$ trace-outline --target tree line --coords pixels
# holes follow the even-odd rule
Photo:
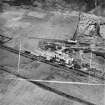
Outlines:
[[[39,6],[46,7],[50,8],[48,7],[57,8],[57,7],[60,8],[61,7],[62,8],[71,7],[75,8],[73,7],[77,7],[77,9],[80,9],[85,6],[85,11],[90,11],[90,10],[95,8],[97,6],[102,6],[100,7],[105,8],[105,0],[0,0],[0,10],[2,10],[2,5],[3,3],[7,3],[11,5],[16,5],[17,6],[24,5]]]

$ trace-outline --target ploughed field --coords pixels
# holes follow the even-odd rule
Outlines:
[[[56,93],[52,92],[49,90],[47,90],[36,85],[21,78],[16,77],[16,76],[3,71],[1,71],[0,76],[0,104],[3,105],[18,105],[16,104],[23,105],[36,105],[34,104],[43,105],[56,105],[54,104],[61,105],[69,105],[67,104],[74,105],[87,105],[85,104],[84,103],[75,101],[76,100],[69,99],[61,95],[57,95]],[[104,85],[91,85],[75,84],[59,83],[55,83],[39,82],[47,86],[57,90],[66,94],[69,95],[76,97],[85,101],[87,101],[96,105],[104,105],[104,94],[105,89]]]

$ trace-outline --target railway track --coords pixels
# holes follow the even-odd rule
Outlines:
[[[38,82],[39,81],[34,81],[30,80],[27,78],[23,76],[17,72],[14,72],[8,69],[8,68],[1,65],[0,66],[0,70],[4,71],[5,72],[9,73],[16,76],[16,77],[27,80],[29,82],[33,83],[35,85],[39,86],[39,87],[51,92],[52,92],[63,97],[68,99],[71,100],[81,103],[84,105],[98,105],[91,102],[85,100],[71,95],[65,93],[56,89],[46,85],[46,84]]]
[[[48,61],[46,60],[42,57],[37,57],[37,56],[30,53],[22,52],[21,50],[19,53],[19,50],[11,48],[11,47],[6,46],[2,44],[0,44],[0,48],[8,51],[16,54],[20,54],[22,56],[30,59],[34,61],[36,60],[40,62],[41,62],[54,66],[58,68],[60,68],[66,72],[68,72],[72,71],[74,73],[79,75],[80,76],[89,76],[100,79],[100,80],[104,81],[105,79],[104,77],[101,77],[98,75],[93,74],[95,73],[91,74],[89,72],[85,72],[78,69],[71,69],[64,66],[59,65]]]
[[[13,39],[0,34],[0,43],[2,44],[7,42]]]
[[[53,75],[57,75],[63,78],[65,82],[66,81],[77,82],[83,82],[87,80],[88,81],[88,79],[86,79],[86,77],[79,78],[81,77],[75,74],[71,71],[71,72],[64,71],[60,69],[56,68],[58,69],[54,68],[49,69],[51,70],[52,74]]]

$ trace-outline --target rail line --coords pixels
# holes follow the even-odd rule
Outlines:
[[[5,36],[0,34],[0,43],[2,43],[2,44],[7,42],[13,39],[9,37],[7,37]]]
[[[4,49],[13,53],[18,54],[20,53],[21,56],[28,58],[34,61],[36,60],[40,62],[48,64],[56,67],[59,68],[63,69],[65,71],[70,71],[68,72],[72,71],[72,72],[82,76],[90,76],[96,78],[97,78],[104,81],[105,79],[104,77],[100,77],[99,75],[91,74],[87,72],[82,71],[78,69],[72,69],[59,65],[48,61],[43,58],[39,57],[38,57],[35,55],[29,53],[29,54],[25,52],[20,51],[19,53],[19,50],[11,48],[11,47],[6,46],[2,44],[0,44],[0,48],[3,49]]]
[[[16,72],[14,72],[8,69],[8,68],[1,65],[0,66],[0,70],[4,71],[16,76],[16,77],[27,80],[29,82],[33,83],[35,85],[39,86],[39,87],[51,92],[52,92],[63,97],[67,98],[67,99],[75,101],[86,105],[97,105],[93,103],[80,98],[70,95],[61,91],[46,85],[46,84],[38,82],[39,81],[34,81],[30,80],[27,78]]]

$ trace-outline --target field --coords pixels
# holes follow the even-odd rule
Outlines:
[[[68,98],[45,89],[30,82],[35,81],[39,81],[43,84],[57,90],[65,93],[66,94],[74,96],[83,100],[88,101],[94,103],[94,105],[104,105],[105,101],[105,86],[103,85],[105,81],[99,80],[99,79],[88,76],[83,76],[76,74],[72,71],[65,72],[65,70],[48,64],[37,61],[36,60],[34,61],[30,59],[8,51],[5,49],[1,49],[0,47],[0,67],[3,66],[9,70],[12,74],[6,72],[1,69],[0,72],[0,105],[87,105],[80,102],[78,102]],[[44,10],[37,8],[33,9],[35,10],[29,9],[27,9],[12,7],[7,9],[6,11],[5,9],[3,13],[0,13],[0,34],[11,38],[13,39],[3,45],[5,45],[14,49],[23,51],[26,50],[35,53],[36,50],[40,50],[38,46],[40,41],[44,39],[54,39],[63,40],[72,38],[77,26],[79,17],[79,13],[75,11],[59,11]],[[104,17],[96,16],[92,14],[90,14],[82,13],[81,18],[81,20],[79,24],[79,29],[78,33],[81,34],[83,33],[88,34],[90,30],[85,30],[88,24],[93,21],[97,21],[97,20],[101,23],[105,23],[105,21]],[[95,67],[100,71],[104,72],[105,74],[105,59],[102,57],[93,55],[91,66]],[[90,53],[88,53],[83,55],[83,62],[90,62]],[[101,34],[105,39],[105,26],[104,24],[100,26],[100,30]],[[23,77],[28,79],[23,79],[19,77],[16,77],[13,73],[17,73]]]
[[[32,105],[36,104],[41,105],[56,105],[54,104],[61,105],[69,105],[67,104],[74,105],[87,105],[80,102],[76,102],[76,101],[71,99],[67,99],[66,97],[61,96],[49,91],[39,87],[39,86],[36,85],[31,83],[26,80],[19,78],[16,77],[10,74],[3,72],[2,73],[1,77],[0,88],[0,105],[30,105],[28,104]],[[42,82],[47,86],[51,86],[50,87],[59,91],[65,92],[64,93],[72,96],[77,97],[83,100],[88,101],[97,105],[104,105],[104,89],[105,89],[103,85],[89,85],[73,84],[69,84],[63,83],[65,84],[57,83],[46,83]],[[6,75],[4,80],[2,76],[3,75]],[[14,77],[14,79],[11,79],[7,77]]]

